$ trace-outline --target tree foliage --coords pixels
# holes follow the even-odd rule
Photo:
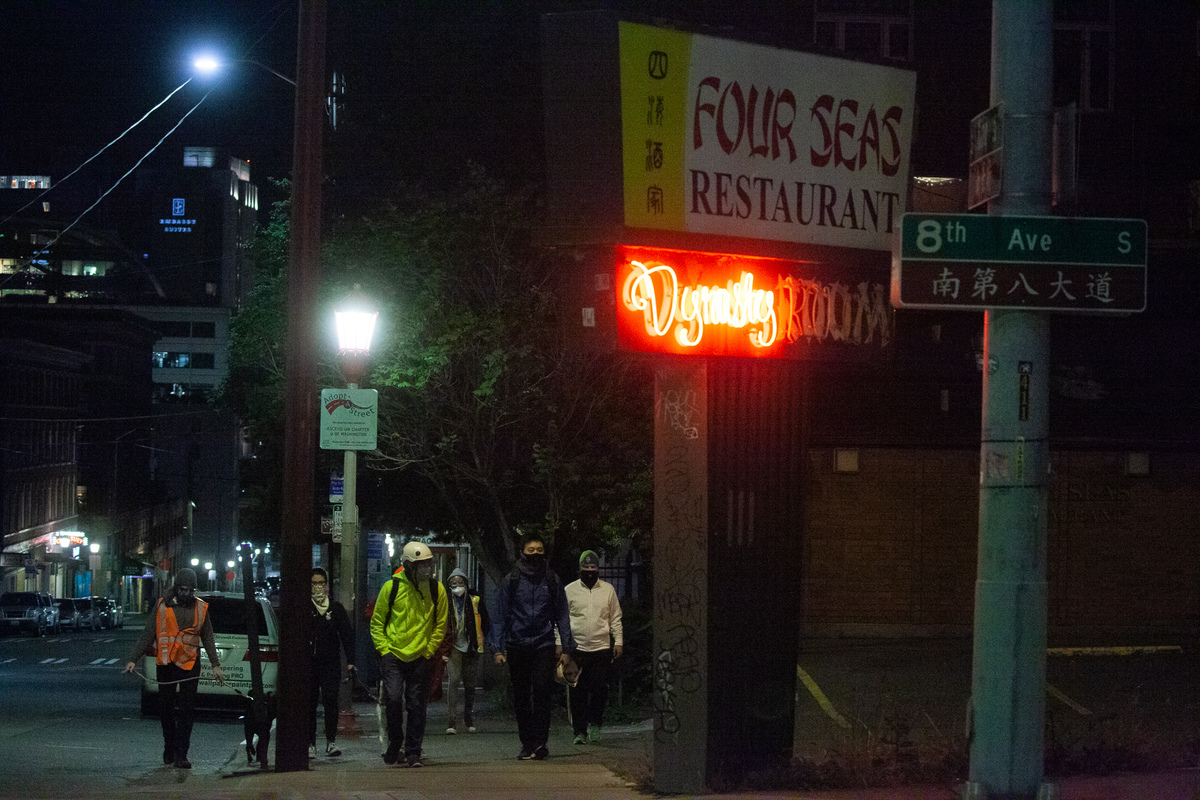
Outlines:
[[[559,325],[554,253],[532,243],[533,201],[471,167],[461,182],[440,194],[403,187],[384,205],[335,226],[323,249],[323,297],[332,302],[356,284],[380,305],[380,317],[365,385],[380,390],[379,450],[365,455],[361,469],[419,474],[427,497],[396,496],[386,504],[403,520],[407,506],[433,507],[438,532],[470,543],[491,577],[500,578],[515,560],[520,533],[536,531],[556,545],[562,567],[583,547],[613,549],[623,538],[648,539],[651,509],[652,381],[642,363],[617,354],[587,354],[565,345]],[[275,284],[268,283],[239,317],[234,333],[232,377],[266,377],[265,385],[226,393],[244,401],[269,392],[282,410],[281,314],[283,273]],[[257,416],[260,430],[274,429],[280,414]]]

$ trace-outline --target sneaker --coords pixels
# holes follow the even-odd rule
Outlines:
[[[418,768],[424,766],[422,759],[420,755],[412,755],[408,757],[407,762],[409,768]]]
[[[530,760],[534,758],[534,751],[524,746],[523,746],[520,752],[517,756],[518,760]]]
[[[325,752],[326,757],[336,757],[341,756],[342,753],[340,749],[336,747],[333,741],[328,741]]]
[[[399,757],[399,747],[394,748],[390,747],[382,754],[383,762],[388,765],[394,765],[398,763]]]
[[[542,745],[535,750],[533,756],[533,760],[546,760],[549,756],[549,751],[546,745]]]
[[[457,728],[452,725],[446,729],[445,733],[448,735],[457,735]]]
[[[600,739],[600,727],[597,725],[588,725],[588,738],[590,743],[597,743]]]
[[[308,759],[315,759],[317,756],[315,745],[311,745],[308,749]]]
[[[575,745],[583,745],[587,743],[587,738],[585,734],[577,734],[574,736],[573,743]]]
[[[181,769],[191,769],[192,765],[185,755],[176,755],[174,762],[174,767]]]
[[[467,729],[468,734],[473,734],[477,732],[477,730],[475,726],[471,724],[468,724]]]

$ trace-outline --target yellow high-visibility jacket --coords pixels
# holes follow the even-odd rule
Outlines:
[[[449,602],[444,588],[438,581],[432,581],[436,596],[430,594],[430,582],[422,580],[418,586],[401,570],[397,571],[389,581],[384,584],[376,601],[370,624],[371,635],[375,648],[381,655],[392,654],[408,663],[420,657],[431,658],[445,636]],[[396,590],[394,603],[390,602],[394,583]]]

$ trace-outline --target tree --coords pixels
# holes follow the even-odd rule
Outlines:
[[[323,250],[323,297],[332,302],[357,284],[380,304],[380,319],[365,385],[380,390],[379,450],[363,454],[362,473],[377,470],[419,475],[428,497],[397,497],[400,515],[415,505],[434,510],[434,529],[469,542],[492,579],[500,579],[515,561],[520,533],[536,531],[556,545],[563,564],[579,547],[613,546],[626,536],[647,537],[651,514],[652,382],[643,363],[620,354],[590,354],[573,351],[563,342],[559,326],[553,253],[532,243],[534,202],[471,166],[461,182],[439,193],[403,186],[382,206],[335,226]],[[238,317],[232,350],[231,380],[259,379],[262,384],[226,391],[231,401],[262,403],[251,415],[252,430],[273,431],[282,415],[282,274],[275,284],[267,280]],[[278,228],[267,227],[263,252],[280,254]]]

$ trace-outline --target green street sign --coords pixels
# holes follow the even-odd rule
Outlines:
[[[1008,308],[1126,314],[1145,310],[1147,231],[1144,220],[1046,217],[1006,217],[965,214],[909,214],[903,215],[898,253],[893,253],[892,304],[898,308],[961,309]]]

